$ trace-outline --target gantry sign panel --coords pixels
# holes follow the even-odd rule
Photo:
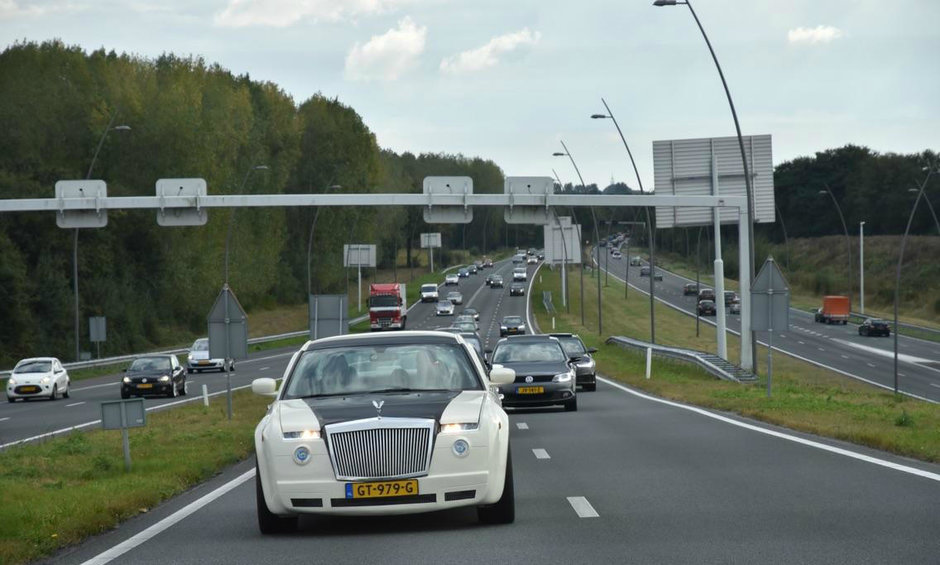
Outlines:
[[[655,195],[697,195],[746,196],[746,187],[740,148],[737,137],[692,139],[653,141]],[[755,223],[771,223],[775,221],[772,151],[771,135],[743,136],[748,166],[753,182],[754,208],[752,218]],[[656,228],[710,225],[714,223],[712,209],[703,207],[676,207],[658,206],[656,210]],[[739,215],[737,209],[722,208],[720,212],[721,223],[736,223]],[[717,181],[717,192],[712,191]]]
[[[428,176],[423,181],[423,194],[444,194],[471,195],[473,191],[473,180],[469,177]],[[442,223],[470,223],[473,218],[473,208],[465,204],[461,206],[424,206],[424,221],[429,224]]]

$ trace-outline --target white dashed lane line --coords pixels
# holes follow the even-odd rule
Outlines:
[[[599,515],[590,503],[585,497],[567,497],[567,500],[580,518],[597,518]]]
[[[519,430],[528,430],[529,428],[527,423],[522,422],[518,422],[516,425]]]
[[[930,383],[931,386],[938,388],[940,388],[940,384],[934,383]],[[900,372],[899,375],[899,376],[903,376]]]
[[[71,407],[81,405],[86,403],[83,400],[82,402],[78,402],[70,404],[65,405],[65,407]]]
[[[869,367],[874,368],[876,365],[872,363],[866,363]]]
[[[801,341],[799,341],[797,342],[801,345],[805,345],[805,342]]]
[[[5,421],[10,419],[10,417],[3,417],[5,418],[0,418],[0,422]]]
[[[841,355],[842,358],[845,359],[849,359],[849,356],[845,355]]]
[[[536,449],[532,449],[533,453],[537,459],[550,459],[549,455],[545,449],[537,448]]]
[[[259,371],[264,371],[270,369],[270,366],[260,367]]]

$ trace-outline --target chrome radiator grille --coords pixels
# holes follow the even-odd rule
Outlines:
[[[327,440],[336,477],[342,480],[401,478],[421,476],[427,474],[430,458],[434,421],[391,418],[376,419],[338,424],[327,426]]]

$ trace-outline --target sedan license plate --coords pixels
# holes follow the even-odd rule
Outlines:
[[[20,387],[20,392],[25,393],[32,393],[39,392],[40,388],[38,386],[34,386],[30,385],[31,386],[24,386]]]
[[[387,481],[360,483],[346,483],[346,499],[352,499],[379,498],[385,497],[412,496],[418,494],[418,481],[414,479],[406,480]]]
[[[540,386],[532,386],[528,387],[519,387],[517,390],[517,394],[540,394],[544,393],[544,387]]]
[[[199,362],[198,360],[198,365],[208,365],[209,363],[209,361],[207,360],[200,360]]]
[[[148,389],[153,388],[153,384],[148,383],[146,384],[139,384],[138,383],[137,388],[142,389]]]

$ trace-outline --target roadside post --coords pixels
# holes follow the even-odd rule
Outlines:
[[[97,347],[97,358],[101,359],[100,350],[100,343],[106,341],[106,318],[102,316],[96,316],[94,317],[89,317],[89,334],[90,342],[95,343]]]
[[[108,430],[121,429],[123,450],[126,472],[131,471],[131,460],[129,444],[128,428],[135,427],[142,427],[146,425],[146,413],[143,399],[127,400],[101,402],[101,415],[102,429]]]
[[[424,233],[420,234],[420,248],[428,248],[429,258],[429,268],[431,273],[434,273],[433,249],[441,247],[441,234],[439,233]]]
[[[752,308],[751,313],[752,328],[756,331],[768,331],[768,355],[767,386],[766,395],[770,399],[772,388],[772,361],[773,335],[775,331],[780,332],[788,330],[789,324],[790,290],[788,283],[772,257],[768,257],[755,279],[751,289]]]
[[[344,267],[356,267],[358,272],[357,281],[358,311],[362,312],[362,286],[361,273],[362,267],[376,267],[376,245],[372,244],[346,244],[344,247]]]
[[[247,316],[228,284],[224,284],[209,314],[208,318],[209,358],[223,358],[225,362],[237,360],[247,359]],[[232,420],[232,403],[231,370],[226,370],[227,403],[228,419]]]

